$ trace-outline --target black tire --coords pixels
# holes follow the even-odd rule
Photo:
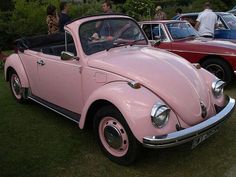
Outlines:
[[[11,71],[10,75],[9,76],[10,89],[12,93],[13,96],[17,102],[22,103],[26,100],[25,99],[23,96],[23,90],[22,88],[20,79],[18,75],[15,71]]]
[[[139,143],[132,133],[124,118],[120,112],[121,111],[117,110],[114,106],[108,105],[110,106],[105,106],[100,109],[95,115],[93,125],[96,138],[101,149],[109,159],[119,164],[124,165],[129,165],[136,160],[136,159],[140,153],[141,147],[141,143]]]
[[[208,59],[202,62],[201,64],[203,68],[204,68],[215,75],[220,79],[226,82],[226,84],[229,84],[232,80],[233,76],[233,72],[231,66],[230,68],[229,64],[222,60],[218,58],[208,58]]]

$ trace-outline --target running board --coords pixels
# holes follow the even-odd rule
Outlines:
[[[36,96],[32,95],[30,96],[28,96],[28,98],[37,103],[38,103],[43,106],[63,116],[77,123],[79,123],[81,115],[70,111],[68,110],[51,103],[44,100]]]

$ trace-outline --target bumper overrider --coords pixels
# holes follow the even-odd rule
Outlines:
[[[168,134],[159,136],[147,136],[143,138],[143,144],[145,147],[154,148],[164,148],[176,146],[190,141],[197,138],[205,135],[208,136],[212,135],[223,124],[225,120],[227,120],[230,116],[234,109],[235,105],[235,100],[229,97],[228,98],[228,102],[224,108],[214,116],[198,124],[188,128]]]

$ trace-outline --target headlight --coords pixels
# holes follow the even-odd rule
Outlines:
[[[153,107],[151,113],[152,124],[156,127],[161,128],[165,126],[167,124],[169,117],[170,110],[167,106],[160,103],[156,103]]]
[[[226,83],[221,80],[217,80],[213,82],[212,85],[212,90],[215,97],[219,97],[219,96],[223,95],[223,91],[225,84]]]

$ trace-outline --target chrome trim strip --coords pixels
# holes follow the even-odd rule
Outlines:
[[[229,98],[229,102],[227,104],[224,108],[224,109],[214,116],[194,126],[178,131],[168,134],[160,136],[147,136],[143,138],[143,144],[145,147],[154,148],[163,148],[172,147],[192,140],[197,137],[202,135],[216,128],[220,127],[227,118],[229,118],[235,107],[235,99],[228,97]]]
[[[45,104],[30,96],[28,96],[28,98],[37,103],[55,112],[67,118],[72,121],[77,122],[75,123],[79,123],[80,122],[76,120],[58,111],[52,108]]]

